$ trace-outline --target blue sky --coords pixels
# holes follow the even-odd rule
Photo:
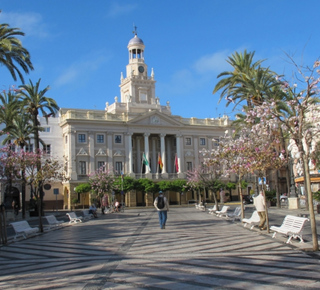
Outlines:
[[[219,94],[212,94],[219,73],[230,69],[226,61],[227,57],[236,51],[255,51],[255,60],[266,59],[264,65],[279,73],[291,77],[294,68],[285,54],[291,55],[298,64],[311,65],[320,56],[319,33],[319,15],[320,1],[274,0],[263,1],[245,0],[180,0],[135,0],[93,0],[2,0],[0,4],[0,23],[8,23],[12,27],[18,27],[27,35],[21,39],[24,46],[29,50],[35,70],[25,77],[27,83],[30,78],[34,83],[41,77],[41,88],[51,86],[47,96],[55,99],[60,107],[104,110],[106,102],[113,103],[115,96],[120,96],[119,86],[121,72],[125,73],[125,68],[128,62],[127,44],[132,37],[133,23],[138,27],[138,35],[145,43],[145,59],[149,73],[154,68],[156,82],[156,94],[163,106],[169,100],[173,114],[185,117],[208,118],[215,118],[226,114],[233,118],[235,111],[223,101],[218,105]],[[0,67],[0,87],[4,89],[21,82],[15,83],[8,72],[4,67]]]

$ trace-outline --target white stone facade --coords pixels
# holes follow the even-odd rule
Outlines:
[[[180,116],[172,115],[169,101],[165,106],[160,105],[160,100],[156,97],[154,73],[153,68],[149,76],[147,66],[144,60],[144,52],[145,46],[142,40],[136,35],[128,43],[129,62],[126,68],[126,77],[121,72],[120,87],[120,101],[116,96],[113,104],[106,103],[105,111],[61,108],[61,121],[60,125],[63,131],[62,148],[66,161],[70,181],[64,192],[70,192],[78,184],[88,179],[87,175],[96,170],[103,165],[116,173],[123,173],[135,178],[170,179],[187,177],[185,172],[199,166],[199,150],[204,149],[212,149],[216,144],[212,139],[218,140],[227,130],[231,130],[231,122],[227,116],[215,119],[208,119],[184,118]],[[142,164],[144,154],[150,165],[150,169]],[[159,155],[164,166],[161,171],[158,164]],[[176,169],[175,162],[177,158],[178,172]]]

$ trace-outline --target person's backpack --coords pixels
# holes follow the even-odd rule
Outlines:
[[[159,209],[163,209],[165,206],[164,197],[160,196],[158,198],[157,206]]]

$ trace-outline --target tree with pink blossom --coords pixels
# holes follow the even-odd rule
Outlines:
[[[313,68],[297,66],[293,61],[299,76],[295,79],[293,83],[279,79],[279,84],[287,97],[286,100],[280,100],[274,99],[266,100],[260,105],[247,112],[247,117],[246,122],[252,125],[252,132],[259,135],[263,133],[267,135],[271,128],[280,128],[297,148],[298,152],[295,157],[300,159],[303,166],[304,184],[309,202],[309,209],[313,243],[313,250],[319,250],[317,231],[314,212],[312,191],[311,188],[310,169],[309,165],[313,162],[313,156],[316,151],[316,144],[319,139],[320,129],[320,120],[319,93],[318,84],[320,81],[320,70],[318,69],[320,65],[320,61],[315,61]]]
[[[103,166],[102,166],[94,172],[89,175],[89,185],[90,183],[92,193],[94,194],[96,198],[100,200],[106,194],[110,194],[113,190],[117,190],[118,188],[115,182],[115,180],[114,175],[112,171],[108,170]]]
[[[68,179],[65,174],[62,163],[58,160],[51,158],[47,158],[46,154],[42,152],[38,153],[23,151],[25,150],[12,151],[9,145],[0,149],[0,163],[2,170],[0,174],[3,180],[5,181],[9,178],[16,181],[22,181],[22,186],[28,184],[32,187],[35,200],[38,202],[39,216],[39,228],[42,233],[43,231],[43,227],[41,215],[43,210],[41,207],[42,203],[40,198],[43,184],[67,181]],[[39,170],[36,166],[41,162],[41,169]]]

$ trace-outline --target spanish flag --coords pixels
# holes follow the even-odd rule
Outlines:
[[[158,157],[158,163],[161,170],[163,169],[163,163],[159,152]]]
[[[175,165],[176,173],[180,172],[179,171],[179,168],[177,154],[175,156]]]

